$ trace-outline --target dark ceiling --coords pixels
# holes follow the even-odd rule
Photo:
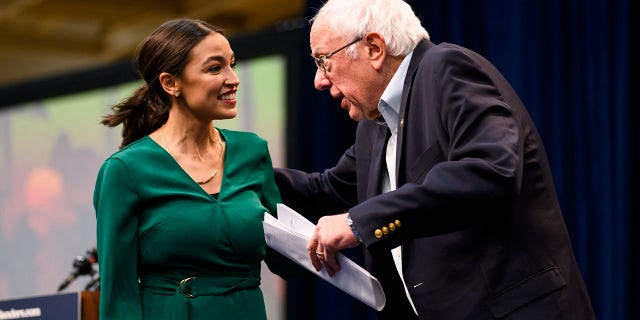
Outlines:
[[[301,16],[304,11],[305,0],[112,0],[102,1],[72,0],[1,0],[0,5],[0,77],[0,85],[14,84],[93,67],[131,56],[138,43],[161,23],[171,18],[184,17],[202,19],[225,29],[225,33],[229,36],[255,31],[285,20]]]

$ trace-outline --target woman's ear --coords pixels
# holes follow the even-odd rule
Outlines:
[[[171,74],[166,72],[162,72],[159,76],[159,81],[164,90],[168,95],[178,97],[180,94],[179,81],[175,76]]]
[[[366,41],[368,58],[376,70],[381,70],[384,62],[387,55],[386,45],[384,39],[381,34],[374,32],[366,34],[363,40]]]

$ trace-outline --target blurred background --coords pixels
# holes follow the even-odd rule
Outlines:
[[[141,83],[131,63],[132,52],[140,41],[161,23],[176,16],[202,19],[224,28],[238,59],[238,72],[241,81],[237,120],[218,122],[216,126],[256,132],[268,140],[275,165],[317,171],[333,165],[353,140],[355,125],[325,92],[316,92],[312,84],[315,67],[309,55],[307,19],[323,4],[318,0],[116,0],[97,2],[75,0],[0,0],[0,300],[56,293],[58,286],[74,270],[72,264],[95,244],[95,215],[90,201],[99,164],[120,144],[120,131],[99,125],[100,117]],[[624,0],[558,1],[462,0],[408,0],[435,41],[461,44],[488,57],[504,74],[524,100],[542,136],[550,158],[556,186],[576,255],[599,319],[640,319],[638,272],[639,223],[640,136],[633,123],[640,120],[639,106],[631,104],[631,89],[637,84],[633,73],[638,71],[637,49],[631,46],[632,39],[638,39],[637,4]],[[372,310],[308,273],[286,284],[265,270],[262,281],[270,319],[374,319]],[[86,290],[92,275],[82,275],[63,291]],[[359,252],[355,250],[347,253],[358,262]]]

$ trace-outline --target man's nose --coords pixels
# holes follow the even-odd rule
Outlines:
[[[314,85],[317,90],[321,91],[326,90],[330,88],[331,84],[330,80],[326,77],[326,73],[323,71],[317,68],[314,80]]]

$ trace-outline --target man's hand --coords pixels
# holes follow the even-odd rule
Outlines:
[[[340,265],[336,258],[336,253],[341,250],[354,247],[361,244],[354,235],[346,221],[347,213],[335,215],[322,217],[317,224],[314,233],[308,241],[307,248],[312,263],[317,271],[320,271],[324,265],[329,275],[332,276],[340,270]]]

